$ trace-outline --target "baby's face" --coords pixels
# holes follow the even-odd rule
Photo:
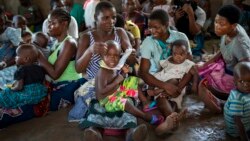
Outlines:
[[[120,51],[115,47],[108,47],[108,50],[105,56],[104,57],[104,61],[107,66],[111,68],[113,68],[117,66],[119,62],[120,58]]]
[[[19,51],[17,49],[17,54],[15,58],[15,61],[17,65],[24,65],[25,63],[25,54],[23,54]]]
[[[43,38],[39,36],[36,36],[34,37],[32,42],[37,46],[41,47],[42,48],[46,48],[47,47],[47,43],[48,43],[47,39]]]
[[[250,94],[250,74],[246,75],[243,76],[245,77],[240,77],[235,79],[236,83],[236,85],[237,89],[241,92]]]
[[[183,44],[182,46],[174,46],[172,51],[173,61],[178,64],[182,63],[186,60],[187,56],[187,53],[186,48]]]
[[[31,35],[27,35],[23,37],[22,38],[25,43],[31,43],[32,37]]]

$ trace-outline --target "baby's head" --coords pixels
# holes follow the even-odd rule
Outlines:
[[[234,79],[236,86],[239,91],[245,93],[249,93],[250,95],[250,62],[239,62],[234,68]]]
[[[32,39],[32,43],[39,47],[43,48],[47,48],[48,43],[49,39],[47,35],[42,32],[38,32],[36,33],[35,33]]]
[[[22,34],[22,38],[24,43],[31,43],[32,37],[32,33],[27,31],[24,31]]]
[[[119,62],[121,53],[121,48],[118,43],[112,40],[107,41],[105,42],[107,45],[107,53],[104,55],[103,60],[106,65],[111,68],[113,68],[117,66]]]
[[[178,40],[174,41],[171,45],[172,53],[173,60],[174,62],[179,64],[184,62],[187,58],[188,54],[188,43],[184,40]]]
[[[21,66],[22,65],[30,65],[36,62],[37,62],[38,55],[38,51],[34,45],[30,44],[23,44],[19,46],[16,50],[16,59],[15,57],[16,64]]]

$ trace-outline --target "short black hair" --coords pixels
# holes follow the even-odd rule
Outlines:
[[[119,27],[124,28],[125,24],[125,20],[121,14],[117,14],[116,17],[116,22],[115,27]]]
[[[245,75],[250,73],[250,62],[248,62],[244,61],[246,62],[241,62],[237,63],[235,67],[234,66],[234,70],[233,73],[234,71],[234,76],[238,78],[244,76],[245,76]]]
[[[65,9],[61,8],[57,8],[55,9],[52,11],[51,10],[50,16],[52,17],[56,17],[56,20],[57,18],[60,22],[64,21],[67,21],[68,23],[68,27],[71,21],[71,16]]]
[[[241,16],[241,12],[239,8],[237,6],[233,5],[225,5],[223,6],[219,9],[218,14],[219,15],[226,18],[230,24],[234,24],[239,22]]]
[[[180,39],[179,40],[175,40],[171,45],[171,49],[173,49],[174,46],[185,46],[186,51],[188,51],[188,42],[184,40]]]
[[[169,18],[167,13],[165,13],[167,12],[161,9],[156,9],[158,10],[154,10],[151,14],[150,13],[149,20],[156,20],[160,21],[162,25],[164,25],[169,22]]]
[[[99,15],[100,12],[105,9],[110,9],[114,8],[115,9],[114,5],[111,3],[107,1],[103,1],[99,2],[96,6],[95,11],[95,15]]]

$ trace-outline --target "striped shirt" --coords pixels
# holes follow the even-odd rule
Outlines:
[[[87,75],[87,79],[89,80],[94,78],[96,75],[100,67],[100,63],[101,57],[99,54],[93,54],[90,61],[86,71]],[[91,31],[88,32],[88,33],[90,37],[90,45],[88,46],[92,46],[95,42],[94,37]],[[114,29],[115,38],[114,39],[117,43],[121,44],[120,42],[120,38],[117,33],[116,29]]]
[[[240,136],[239,135],[238,130],[236,126],[236,124],[234,120],[234,116],[240,116],[241,118],[241,120],[244,126],[246,131],[250,131],[250,93],[246,94],[244,94],[240,92],[237,90],[231,90],[230,95],[224,107],[224,116],[226,127],[226,132],[230,135],[236,137]]]

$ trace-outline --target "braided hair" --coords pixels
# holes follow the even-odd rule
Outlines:
[[[50,16],[55,18],[60,22],[67,21],[68,23],[68,27],[71,21],[71,16],[70,15],[65,9],[61,8],[57,8],[53,10],[50,14]]]

